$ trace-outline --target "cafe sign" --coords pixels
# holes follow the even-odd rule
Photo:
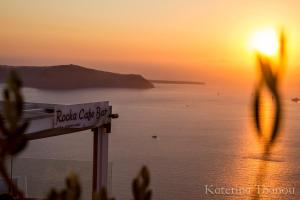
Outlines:
[[[54,120],[54,128],[74,128],[95,127],[100,126],[104,124],[109,123],[110,107],[108,101],[103,101],[105,102],[99,102],[83,104],[65,105],[56,105],[55,107]]]

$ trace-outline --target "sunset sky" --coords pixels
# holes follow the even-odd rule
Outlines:
[[[12,65],[43,65],[66,64],[71,63],[115,72],[130,73],[139,73],[148,78],[155,79],[197,80],[201,81],[223,79],[245,79],[245,75],[251,76],[255,68],[254,56],[252,51],[249,47],[249,40],[255,31],[267,27],[278,29],[283,26],[287,32],[288,44],[288,53],[289,74],[299,75],[298,66],[300,55],[300,46],[297,50],[297,44],[300,44],[300,0],[276,0],[270,1],[254,0],[250,1],[232,0],[102,0],[85,1],[81,0],[55,0],[47,1],[29,0],[23,1],[7,0],[0,2],[0,21],[2,26],[0,30],[0,63]]]

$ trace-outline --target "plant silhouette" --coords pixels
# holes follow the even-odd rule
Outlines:
[[[260,79],[255,89],[254,95],[253,106],[253,117],[258,136],[264,140],[265,144],[265,151],[268,152],[274,143],[278,136],[280,130],[282,118],[282,107],[281,94],[279,89],[279,85],[280,81],[285,65],[285,48],[286,44],[285,39],[285,35],[283,31],[281,31],[279,42],[280,46],[279,51],[279,63],[276,67],[272,62],[272,61],[269,57],[265,56],[258,52],[257,57],[259,69],[261,73]],[[274,118],[273,124],[271,130],[270,137],[267,137],[268,134],[263,132],[261,121],[261,109],[262,111],[261,105],[263,98],[262,92],[264,88],[268,90],[273,98],[274,106],[275,107]]]

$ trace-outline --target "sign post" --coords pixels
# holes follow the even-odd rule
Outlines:
[[[93,192],[100,191],[103,187],[107,188],[108,157],[108,132],[104,126],[110,124],[110,118],[111,110],[109,106],[108,102],[98,102],[94,103],[83,104],[67,105],[59,105],[55,106],[54,121],[54,128],[73,128],[96,127],[92,129],[94,133],[93,158]]]
[[[107,188],[108,160],[108,133],[106,132],[106,128],[102,127],[98,127],[98,128],[93,129],[94,133],[93,158],[93,192],[98,191],[100,191],[103,187]]]
[[[31,103],[25,103],[24,118],[30,121],[30,125],[26,132],[26,134],[29,140],[33,140],[50,137],[91,129],[94,135],[93,148],[93,192],[100,191],[103,187],[107,188],[108,168],[108,137],[111,130],[111,118],[118,118],[118,114],[112,114],[112,108],[107,100],[103,102],[99,102],[82,104],[66,105],[53,104]]]

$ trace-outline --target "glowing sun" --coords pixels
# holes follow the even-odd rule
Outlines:
[[[274,56],[277,52],[279,47],[278,36],[275,30],[271,29],[262,29],[264,30],[260,30],[254,33],[252,37],[251,36],[250,45],[251,49],[252,49],[268,56]]]

